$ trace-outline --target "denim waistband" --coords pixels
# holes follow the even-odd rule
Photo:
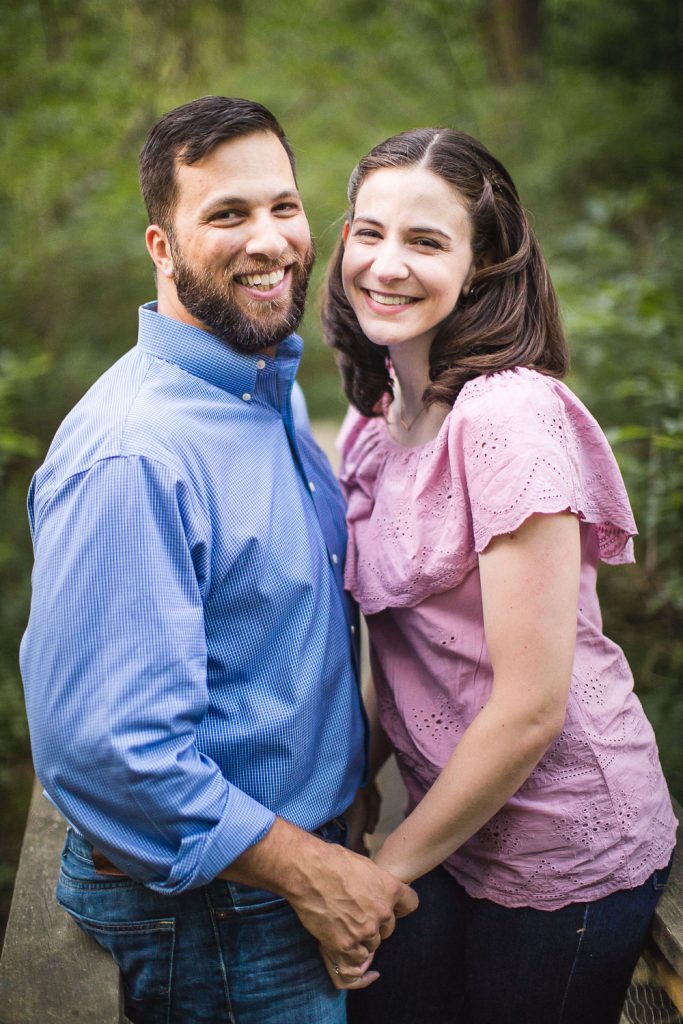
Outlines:
[[[338,816],[310,832],[327,842],[345,845],[348,827],[344,817]]]
[[[315,829],[310,830],[312,834],[320,838],[325,842],[345,845],[348,828],[345,819],[340,816],[327,822]],[[84,836],[71,826],[67,828],[74,841],[71,846],[78,846],[80,854],[92,858],[97,867],[103,866],[105,870],[109,868],[113,869],[113,873],[119,873],[113,864],[97,850],[93,846]]]

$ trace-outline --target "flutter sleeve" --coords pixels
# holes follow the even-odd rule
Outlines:
[[[493,537],[516,530],[532,514],[571,511],[595,528],[601,560],[615,565],[634,561],[632,538],[637,531],[619,467],[603,431],[587,409],[564,383],[530,370],[521,368],[478,379],[468,384],[458,400],[460,414],[453,426],[461,433],[460,444],[450,447],[460,455],[468,494],[475,550],[482,553]]]

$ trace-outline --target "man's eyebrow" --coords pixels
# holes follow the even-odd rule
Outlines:
[[[410,226],[407,230],[412,234],[432,234],[441,236],[445,239],[450,240],[451,236],[446,232],[438,228],[431,226],[423,226],[418,225]],[[371,217],[360,214],[356,214],[353,219],[354,224],[359,221],[379,227],[383,227],[382,222]]]
[[[234,195],[217,196],[209,200],[205,210],[212,210],[220,208],[233,207],[243,208],[252,205],[253,200],[244,196]],[[276,203],[286,199],[293,199],[300,200],[300,193],[295,189],[287,189],[269,198],[269,203]]]

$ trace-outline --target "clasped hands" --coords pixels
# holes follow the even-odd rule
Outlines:
[[[353,805],[345,814],[348,826],[347,849],[341,851],[344,865],[343,892],[336,895],[325,936],[315,932],[320,941],[321,956],[332,981],[337,989],[357,990],[367,987],[379,978],[378,972],[370,969],[374,955],[381,942],[392,934],[397,918],[408,914],[417,908],[418,899],[414,890],[369,860],[364,835],[374,831],[379,815],[380,797],[375,785],[371,783],[359,791]]]

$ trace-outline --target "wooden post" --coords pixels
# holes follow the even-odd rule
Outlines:
[[[35,783],[19,864],[0,966],[0,1024],[63,1024],[67,1021],[88,1024],[120,1024],[124,1021],[118,969],[110,955],[85,934],[56,902],[54,895],[65,832],[65,821],[43,796],[40,784]]]
[[[659,902],[653,923],[650,942],[646,951],[645,958],[653,968],[657,980],[682,1015],[683,1013],[683,809],[674,799],[673,804],[675,813],[680,822],[677,848],[669,880]]]

